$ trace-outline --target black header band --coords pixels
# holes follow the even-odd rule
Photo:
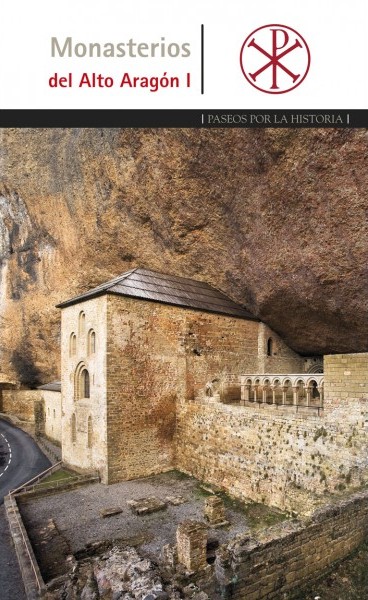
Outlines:
[[[326,128],[368,128],[368,110],[328,110],[324,109],[294,110],[225,110],[178,110],[84,110],[51,110],[0,110],[0,127],[5,128],[9,127],[62,128],[68,127],[87,128],[234,128]]]

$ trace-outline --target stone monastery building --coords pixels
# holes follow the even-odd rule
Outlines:
[[[219,486],[235,496],[263,501],[282,507],[294,507],[338,485],[351,485],[367,474],[366,435],[368,420],[368,399],[367,356],[356,354],[325,357],[325,374],[319,357],[302,357],[287,346],[277,334],[242,307],[206,283],[137,268],[62,304],[61,372],[63,461],[80,470],[98,470],[104,483],[111,483],[177,468],[202,480]],[[349,436],[355,452],[345,443]],[[349,411],[343,410],[350,397]]]

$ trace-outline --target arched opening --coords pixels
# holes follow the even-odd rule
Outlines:
[[[74,413],[73,414],[71,418],[71,439],[72,443],[75,443],[76,441],[76,417]]]
[[[81,372],[81,390],[82,394],[81,397],[84,398],[90,398],[90,378],[87,369],[83,369]]]
[[[245,395],[244,400],[247,401],[254,401],[253,395],[251,394],[252,386],[252,381],[251,379],[247,379],[245,386],[244,395]]]
[[[309,366],[308,373],[315,374],[322,374],[323,372],[323,364],[319,363]]]
[[[317,383],[315,380],[311,380],[309,384],[311,391],[311,404],[314,405],[320,405],[321,400],[320,396],[320,392],[319,392]]]
[[[69,352],[70,356],[72,356],[76,354],[76,336],[74,332],[72,332],[70,336],[69,345]]]
[[[272,356],[273,352],[273,340],[272,338],[268,338],[267,345],[267,356]]]
[[[253,390],[253,398],[255,402],[262,402],[262,396],[260,386],[260,381],[261,380],[257,379],[254,381]]]
[[[270,384],[270,380],[266,379],[264,382],[264,398],[266,403],[269,404],[273,404],[273,392]]]
[[[87,345],[88,351],[88,355],[92,355],[95,354],[96,348],[96,335],[94,331],[95,330],[90,329],[88,333],[88,341]]]
[[[303,380],[299,380],[297,383],[297,403],[303,405],[307,404],[306,390],[305,385]]]
[[[283,401],[283,397],[282,390],[280,383],[280,382],[277,378],[274,382],[273,387],[274,385],[275,400],[275,404],[281,405]]]
[[[78,400],[86,398],[90,398],[90,376],[88,371],[84,364],[80,363],[77,368],[75,372],[74,379],[74,396],[75,400]]]
[[[90,448],[92,447],[92,439],[93,433],[92,422],[92,418],[93,417],[89,416],[87,422],[87,447]]]
[[[285,404],[291,405],[293,404],[293,400],[294,398],[292,385],[290,380],[286,380],[284,384],[285,396]]]
[[[78,325],[78,332],[80,336],[84,334],[85,332],[85,314],[82,310],[79,314]]]

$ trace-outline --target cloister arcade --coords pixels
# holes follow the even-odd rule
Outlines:
[[[309,373],[307,374],[245,374],[240,377],[241,389],[241,401],[244,403],[263,403],[273,405],[287,405],[319,408],[323,408],[323,394],[324,376],[320,374],[313,374]]]

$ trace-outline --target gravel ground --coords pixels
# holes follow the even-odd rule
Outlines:
[[[23,518],[31,538],[46,555],[51,550],[40,534],[49,519],[53,519],[58,529],[68,542],[70,551],[74,553],[83,550],[87,544],[109,540],[126,540],[128,545],[140,546],[138,551],[155,560],[164,544],[175,543],[175,533],[178,524],[187,519],[203,520],[203,509],[206,492],[200,489],[197,480],[173,472],[108,486],[98,484],[88,485],[75,490],[27,501],[20,506]],[[313,600],[317,597],[323,600],[362,600],[368,598],[368,547],[366,543],[350,560],[344,561],[336,571],[298,596],[298,600]],[[260,505],[249,505],[246,509],[237,503],[227,503],[226,514],[230,527],[209,530],[209,539],[216,539],[222,544],[240,533],[251,532],[254,526],[269,525],[282,517]],[[1,515],[0,511],[0,579],[2,586],[1,600],[20,600],[24,598],[20,576],[9,542],[5,537],[10,535],[1,526]],[[188,501],[178,506],[170,506],[165,510],[145,516],[136,516],[125,502],[150,496],[163,500],[168,496],[181,496]],[[100,510],[119,506],[123,513],[107,518],[101,518]],[[251,519],[246,513],[250,506]],[[65,556],[60,555],[59,560],[64,560]],[[53,558],[58,562],[58,555]]]
[[[123,540],[132,545],[140,545],[140,551],[154,559],[159,553],[162,546],[168,543],[174,544],[177,525],[186,519],[203,520],[203,510],[206,493],[201,490],[196,480],[174,472],[170,472],[146,478],[107,486],[100,484],[92,484],[70,491],[32,499],[21,503],[20,508],[26,526],[33,544],[40,536],[40,532],[47,523],[48,519],[53,519],[59,532],[66,538],[72,553],[80,551],[89,544],[106,540]],[[230,527],[209,529],[209,539],[217,539],[221,544],[241,533],[249,531],[249,523],[246,515],[240,506],[230,504],[227,508],[226,516],[230,523]],[[127,504],[127,500],[134,500],[151,496],[164,500],[168,496],[182,496],[187,501],[179,506],[168,505],[167,509],[144,516],[136,516]],[[108,518],[101,518],[100,511],[112,507],[122,507],[122,513]],[[43,552],[47,552],[47,544],[43,543]]]

